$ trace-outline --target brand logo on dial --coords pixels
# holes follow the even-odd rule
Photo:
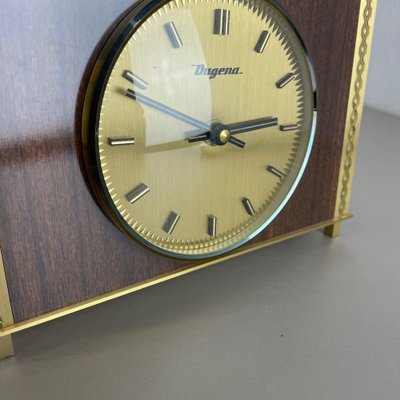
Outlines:
[[[210,80],[211,79],[214,79],[216,76],[221,75],[239,75],[244,73],[240,71],[240,67],[214,67],[210,68],[206,66],[203,64],[197,64],[192,66],[196,68],[195,69],[194,75],[208,76]]]

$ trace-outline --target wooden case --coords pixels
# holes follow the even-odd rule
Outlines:
[[[288,12],[298,28],[313,59],[318,87],[318,122],[315,143],[307,169],[295,193],[283,211],[267,229],[242,248],[221,258],[198,262],[189,262],[172,260],[147,251],[126,237],[107,219],[94,200],[84,167],[81,140],[81,126],[83,99],[91,71],[106,38],[132,5],[132,0],[61,0],[49,2],[33,2],[25,0],[17,3],[9,2],[0,7],[0,40],[2,89],[0,93],[1,120],[0,141],[0,245],[2,256],[0,264],[0,343],[0,356],[11,355],[12,349],[9,335],[20,330],[134,291],[260,247],[316,229],[325,228],[328,235],[337,236],[340,221],[349,217],[349,201],[373,27],[377,0],[280,0],[276,2]]]

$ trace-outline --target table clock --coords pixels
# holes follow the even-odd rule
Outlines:
[[[376,7],[376,0],[303,0],[217,0],[140,0],[131,5],[127,0],[78,2],[56,1],[37,4],[24,0],[22,5],[8,4],[0,9],[1,23],[2,74],[0,150],[1,154],[0,233],[0,358],[14,354],[10,335],[24,329],[310,231],[322,229],[330,236],[338,236],[341,221],[349,218],[349,203]]]

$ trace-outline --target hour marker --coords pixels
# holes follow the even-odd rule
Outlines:
[[[276,168],[270,165],[267,167],[267,171],[271,172],[273,174],[281,179],[285,178],[284,177],[284,173],[283,173]]]
[[[216,9],[214,12],[214,34],[219,35],[229,35],[230,29],[230,10],[220,9]]]
[[[142,183],[136,187],[126,195],[127,200],[132,204],[139,200],[140,199],[150,191],[149,187],[143,183]]]
[[[268,31],[264,30],[261,34],[258,40],[254,50],[258,53],[262,53],[264,50],[268,42],[271,35]]]
[[[243,198],[242,201],[242,203],[246,211],[250,216],[254,216],[255,215],[255,211],[253,206],[248,198]]]
[[[295,79],[295,74],[293,73],[288,73],[277,82],[276,85],[277,88],[281,89],[288,85],[289,83]]]
[[[208,218],[207,231],[209,236],[215,237],[216,235],[216,229],[217,219],[215,216],[211,215],[209,215]]]
[[[109,137],[108,140],[108,144],[111,146],[121,146],[134,145],[135,143],[135,139],[132,137]]]
[[[180,215],[175,213],[176,212],[171,211],[162,229],[167,233],[170,235],[173,231],[180,217]]]
[[[298,128],[298,124],[287,124],[285,125],[280,125],[280,131],[284,132],[297,130]]]
[[[147,82],[143,79],[129,70],[125,70],[123,74],[123,77],[136,86],[141,89],[146,89],[148,86],[148,82]]]
[[[164,27],[173,47],[175,48],[179,48],[183,46],[183,43],[176,28],[174,23],[172,22],[168,22],[168,23],[164,25]]]

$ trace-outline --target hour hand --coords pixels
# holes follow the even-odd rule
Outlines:
[[[199,134],[188,138],[188,142],[191,143],[199,142],[209,140],[210,138],[210,132],[206,132],[206,133]]]
[[[210,131],[188,138],[188,142],[190,143],[210,140],[216,144],[221,145],[225,144],[228,142],[242,148],[246,147],[244,142],[232,136],[238,134],[266,128],[276,126],[278,125],[278,118],[272,117],[265,117],[229,124],[215,124],[212,126]]]
[[[237,138],[232,136],[231,132],[222,124],[214,124],[210,131],[187,138],[189,143],[199,142],[209,140],[215,145],[223,146],[228,143],[230,143],[240,148],[244,148],[246,144],[245,142]]]
[[[227,129],[231,132],[232,135],[258,130],[270,127],[277,126],[278,124],[278,118],[272,117],[266,117],[245,121],[235,123],[226,125]]]

